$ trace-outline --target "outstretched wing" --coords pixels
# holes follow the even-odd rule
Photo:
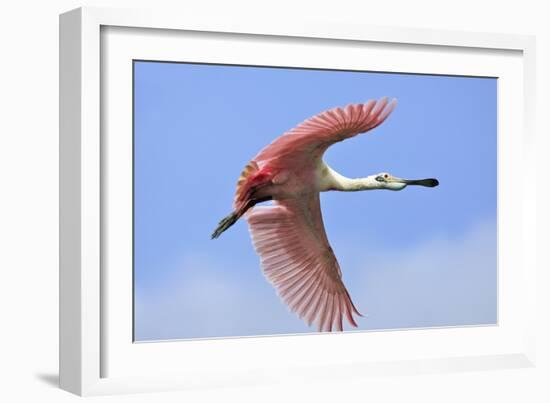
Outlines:
[[[341,279],[341,273],[337,260],[327,239],[322,219],[318,192],[302,199],[281,200],[270,206],[257,206],[248,214],[247,219],[254,246],[261,260],[262,271],[275,288],[281,299],[295,312],[310,325],[316,321],[319,331],[330,331],[334,328],[342,332],[344,316],[353,327],[357,326],[352,314],[360,315],[354,305]]]
[[[328,147],[334,143],[370,130],[383,123],[396,106],[397,102],[394,98],[391,102],[385,97],[377,101],[371,100],[363,104],[348,105],[344,108],[335,108],[324,112],[310,118],[277,138],[258,153],[247,165],[239,177],[233,206],[237,210],[243,207],[250,196],[251,190],[268,183],[279,171],[291,169],[298,171],[303,169],[316,167],[319,160]]]
[[[335,143],[372,129],[383,123],[395,107],[397,102],[394,98],[390,103],[386,96],[378,101],[370,100],[364,104],[349,105],[344,108],[336,108],[323,112],[308,119],[279,137],[259,152],[253,160],[260,168],[266,164],[273,168],[284,167],[289,165],[296,166],[305,166],[312,163],[316,163],[329,146]]]

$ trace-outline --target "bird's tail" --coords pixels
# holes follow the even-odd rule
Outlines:
[[[238,214],[238,212],[234,211],[219,222],[218,226],[212,234],[210,239],[215,239],[217,238],[225,231],[230,227],[240,218],[242,214]]]

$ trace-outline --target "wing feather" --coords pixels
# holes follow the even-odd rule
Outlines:
[[[352,314],[360,315],[354,306],[341,278],[340,268],[327,239],[322,220],[318,193],[314,193],[303,199],[278,200],[272,206],[257,206],[248,214],[247,219],[253,244],[260,257],[263,273],[275,288],[278,295],[296,314],[310,325],[315,321],[319,331],[343,330],[344,317],[350,325],[357,326]]]
[[[342,108],[336,108],[323,112],[308,119],[279,137],[259,152],[252,161],[262,167],[268,163],[273,168],[282,167],[290,161],[295,164],[300,161],[304,164],[316,162],[330,145],[374,128],[381,124],[390,114],[396,106],[396,100],[389,101],[386,96],[377,101],[370,100],[364,104],[352,104]]]

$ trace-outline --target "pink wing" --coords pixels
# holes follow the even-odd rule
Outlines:
[[[374,128],[383,123],[396,106],[397,102],[394,98],[391,102],[385,97],[378,101],[370,100],[364,104],[349,105],[344,108],[336,108],[326,111],[308,119],[276,139],[262,150],[253,160],[262,167],[267,163],[270,167],[275,168],[293,166],[306,166],[317,161],[330,145]]]
[[[316,320],[319,331],[330,331],[334,328],[342,332],[344,316],[352,326],[357,327],[353,314],[361,316],[355,307],[342,281],[339,265],[327,239],[322,219],[318,192],[303,199],[281,200],[270,206],[257,206],[248,214],[247,219],[254,246],[260,257],[263,271],[268,280],[272,283],[281,299],[309,325]]]
[[[397,102],[394,98],[391,102],[385,97],[378,101],[370,100],[364,104],[349,105],[344,108],[336,108],[326,111],[308,119],[296,127],[280,136],[258,153],[245,167],[239,178],[235,195],[234,206],[236,210],[245,205],[252,188],[268,183],[280,170],[291,170],[316,169],[318,161],[329,146],[337,142],[374,128],[383,123],[396,106]]]

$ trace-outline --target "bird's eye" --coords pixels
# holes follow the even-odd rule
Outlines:
[[[388,174],[384,174],[384,178],[386,179],[390,176]]]

